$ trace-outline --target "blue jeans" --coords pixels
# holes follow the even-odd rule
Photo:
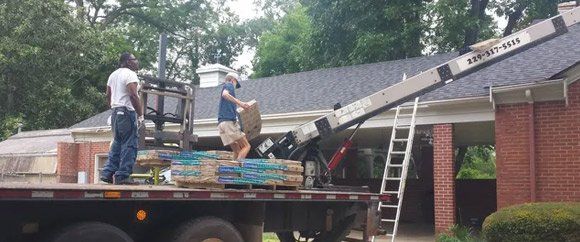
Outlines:
[[[131,175],[136,158],[138,145],[137,119],[135,111],[131,111],[125,107],[112,108],[111,124],[112,126],[113,142],[109,152],[108,160],[100,176],[110,179],[114,176],[117,181],[125,179]]]

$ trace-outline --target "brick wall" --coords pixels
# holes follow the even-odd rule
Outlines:
[[[86,142],[79,145],[79,171],[85,171],[87,174],[88,183],[92,183],[94,179],[94,175],[95,157],[96,154],[108,153],[109,149],[110,142]]]
[[[580,139],[580,81],[569,86],[569,106],[565,107],[565,101],[539,102],[532,105],[527,104],[499,105],[496,110],[496,122],[495,127],[496,143],[497,189],[498,209],[512,205],[531,201],[530,168],[530,134],[529,129],[530,115],[533,107],[534,118],[535,166],[536,201],[576,201],[580,200]]]
[[[569,104],[566,108],[565,101],[537,103],[535,107],[536,169],[536,185],[537,201],[580,201],[580,81],[570,85],[569,94]]]
[[[78,148],[77,144],[73,143],[59,142],[57,145],[57,176],[56,181],[60,183],[73,183],[77,181],[77,169]]]
[[[72,143],[67,143],[63,142],[58,144],[57,153],[57,182],[66,183],[77,183],[77,176],[79,171],[84,171],[87,175],[87,182],[92,183],[94,176],[95,154],[108,153],[109,147],[109,142],[94,142]]]
[[[497,107],[496,112],[495,134],[496,140],[496,162],[497,202],[498,209],[514,204],[524,203],[530,201],[530,188],[529,173],[530,169],[529,162],[529,117],[530,113],[529,104],[514,104],[512,105],[501,105]]]
[[[453,131],[453,124],[439,124],[433,126],[433,138],[434,166],[433,170],[434,174],[434,189],[435,223],[435,232],[438,233],[443,232],[456,223],[455,199],[454,156]]]

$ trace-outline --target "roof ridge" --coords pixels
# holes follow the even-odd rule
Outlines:
[[[447,52],[443,53],[438,53],[431,55],[425,55],[400,59],[384,61],[368,63],[350,65],[331,67],[326,67],[318,69],[311,70],[299,72],[285,74],[273,76],[257,78],[258,79],[249,79],[245,81],[257,81],[267,79],[271,79],[281,77],[289,77],[302,74],[306,74],[316,72],[335,70],[339,69],[356,68],[367,66],[385,64],[390,63],[390,64],[399,62],[410,61],[419,59],[430,58],[438,56],[442,56],[456,53],[458,52]]]
[[[29,131],[23,131],[12,136],[5,140],[12,140],[28,138],[40,137],[59,136],[66,136],[71,134],[70,129],[66,128],[65,128],[60,129],[39,130]]]

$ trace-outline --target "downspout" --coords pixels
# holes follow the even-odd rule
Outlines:
[[[530,186],[530,194],[531,202],[536,202],[536,172],[535,159],[536,161],[535,154],[535,119],[534,121],[535,114],[533,97],[530,89],[525,91],[525,95],[528,100],[529,122],[529,152]]]

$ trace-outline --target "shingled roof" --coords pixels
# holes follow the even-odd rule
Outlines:
[[[331,109],[336,102],[345,105],[392,85],[400,81],[404,73],[410,76],[431,68],[457,57],[459,53],[446,53],[430,56],[425,56],[401,60],[323,69],[251,80],[242,82],[243,88],[236,91],[237,96],[242,100],[248,101],[255,98],[260,104],[261,114],[273,114]],[[531,48],[453,82],[441,88],[421,96],[421,101],[428,101],[487,96],[490,86],[504,86],[527,83],[532,83],[545,80],[580,61],[580,25],[576,25],[569,28],[569,32],[544,43]],[[217,117],[220,87],[196,89],[195,119],[209,119]],[[105,111],[75,125],[70,128],[77,128],[105,126],[109,111]],[[175,102],[166,102],[167,110],[175,110]]]
[[[26,154],[56,154],[58,142],[72,142],[73,140],[68,129],[56,129],[52,130],[24,131],[10,137],[6,140],[0,142],[0,157],[5,156],[10,156]]]

